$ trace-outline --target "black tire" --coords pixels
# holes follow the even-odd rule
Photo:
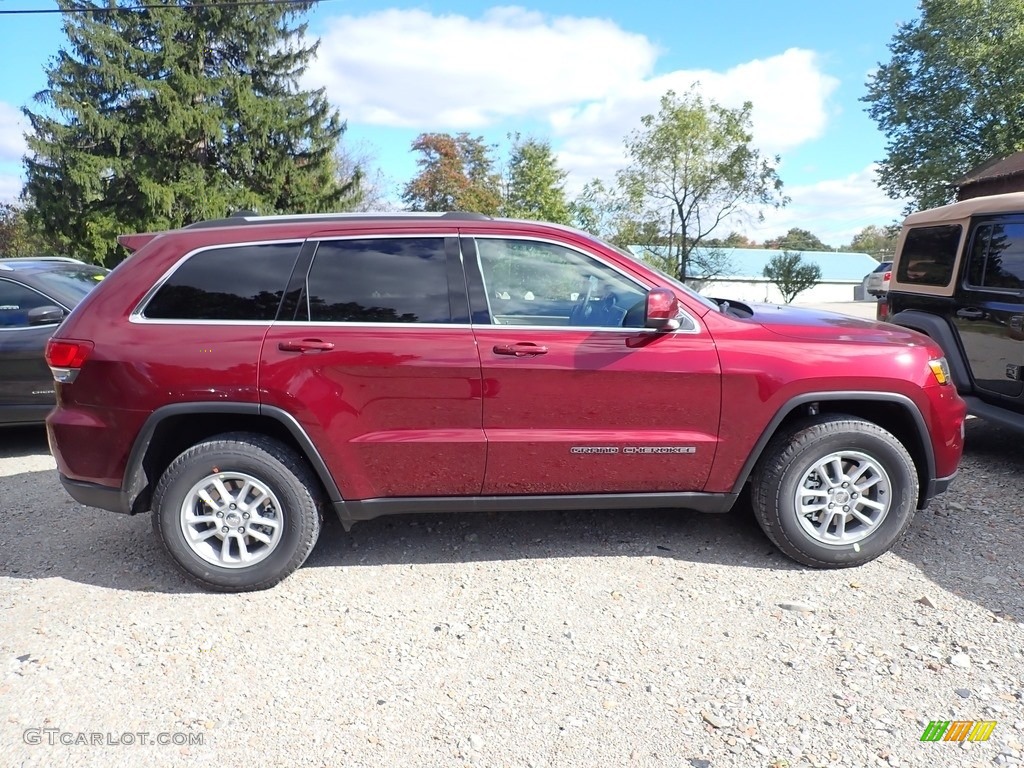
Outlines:
[[[315,545],[321,528],[322,516],[318,501],[319,485],[308,465],[294,450],[276,440],[260,434],[239,432],[219,435],[194,445],[176,458],[162,475],[153,497],[153,526],[178,569],[186,576],[208,590],[224,592],[256,591],[273,587],[301,566]],[[240,473],[255,478],[276,497],[279,504],[265,507],[267,516],[277,522],[274,530],[280,529],[275,545],[259,560],[250,565],[223,567],[203,558],[188,541],[183,528],[183,506],[192,489],[206,478],[230,477],[231,473]],[[270,529],[262,528],[263,536]],[[253,546],[263,546],[259,540]]]
[[[838,568],[859,566],[884,554],[898,541],[912,521],[917,505],[919,489],[918,475],[912,458],[897,438],[876,424],[845,415],[828,415],[804,420],[775,436],[769,443],[752,477],[751,497],[756,519],[767,536],[784,554],[796,561],[815,568]],[[796,493],[803,476],[819,461],[836,452],[864,454],[888,475],[889,507],[875,528],[856,543],[825,543],[805,530],[797,506]],[[808,525],[814,527],[810,516],[805,516]]]

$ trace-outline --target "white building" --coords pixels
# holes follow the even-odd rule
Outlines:
[[[717,298],[747,302],[783,303],[783,298],[776,285],[763,276],[763,270],[773,257],[787,253],[799,253],[804,261],[818,265],[821,270],[821,280],[817,285],[798,294],[793,304],[810,303],[847,302],[862,298],[859,290],[866,275],[876,268],[879,262],[866,253],[821,251],[789,251],[765,249],[717,248],[714,258],[722,263],[721,273],[696,285],[700,293]],[[660,247],[629,246],[629,250],[640,258],[647,258],[653,253],[656,261],[667,249]]]

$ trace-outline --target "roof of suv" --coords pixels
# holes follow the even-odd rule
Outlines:
[[[493,220],[490,216],[478,213],[454,211],[444,212],[400,212],[362,213],[326,213],[270,215],[262,216],[250,211],[239,211],[226,218],[201,221],[182,227],[189,230],[208,228],[241,226],[259,224],[282,224],[316,222],[321,223],[363,221],[380,222],[384,221],[433,220],[437,219],[483,221]]]
[[[918,226],[930,223],[954,222],[969,219],[971,216],[1020,212],[1024,211],[1024,192],[1013,192],[1004,194],[976,197],[947,205],[910,214],[904,221],[904,226]]]
[[[72,264],[84,266],[84,262],[68,257],[38,256],[40,257],[33,257],[0,258],[0,272],[23,271],[34,271],[51,270],[62,265]]]

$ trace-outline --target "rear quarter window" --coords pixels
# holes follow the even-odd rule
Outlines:
[[[301,243],[291,242],[213,248],[196,253],[179,266],[160,287],[144,309],[143,314],[148,319],[249,321],[274,321],[294,265]]]
[[[933,286],[946,286],[952,281],[962,230],[961,225],[944,225],[940,226],[910,228],[906,234],[897,269],[897,279],[899,283]]]

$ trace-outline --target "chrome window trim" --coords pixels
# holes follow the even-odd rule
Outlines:
[[[207,251],[250,246],[295,244],[298,250],[303,245],[305,239],[285,238],[235,242],[202,246],[192,250],[183,255],[170,267],[165,272],[143,296],[129,315],[128,322],[143,324],[201,324],[269,325],[273,320],[196,320],[169,318],[149,318],[144,315],[145,308],[155,295],[166,282],[186,261],[199,254]]]
[[[642,287],[645,293],[656,287],[628,273],[597,255],[576,245],[538,236],[488,233],[482,234],[463,235],[462,237],[475,239],[523,240],[559,246],[576,252],[587,258],[594,260],[618,274],[626,280]],[[636,331],[650,331],[656,333],[666,333],[657,329],[614,327],[600,327],[567,325],[563,326],[544,326],[509,324],[497,324],[493,322],[494,315],[480,258],[480,249],[475,247],[477,263],[481,278],[484,283],[484,291],[492,323],[485,325],[479,323],[477,327],[488,327],[516,329],[561,329]],[[680,315],[689,321],[691,328],[681,328],[670,332],[692,335],[700,334],[700,327],[695,318],[690,315],[680,301]]]
[[[48,301],[52,303],[52,306],[60,307],[66,313],[70,313],[70,308],[34,287],[8,277],[0,277],[0,281],[12,284],[26,289],[41,296]],[[14,332],[29,331],[60,326],[62,321],[59,322],[36,325],[29,325],[14,327],[0,327],[0,332]]]

